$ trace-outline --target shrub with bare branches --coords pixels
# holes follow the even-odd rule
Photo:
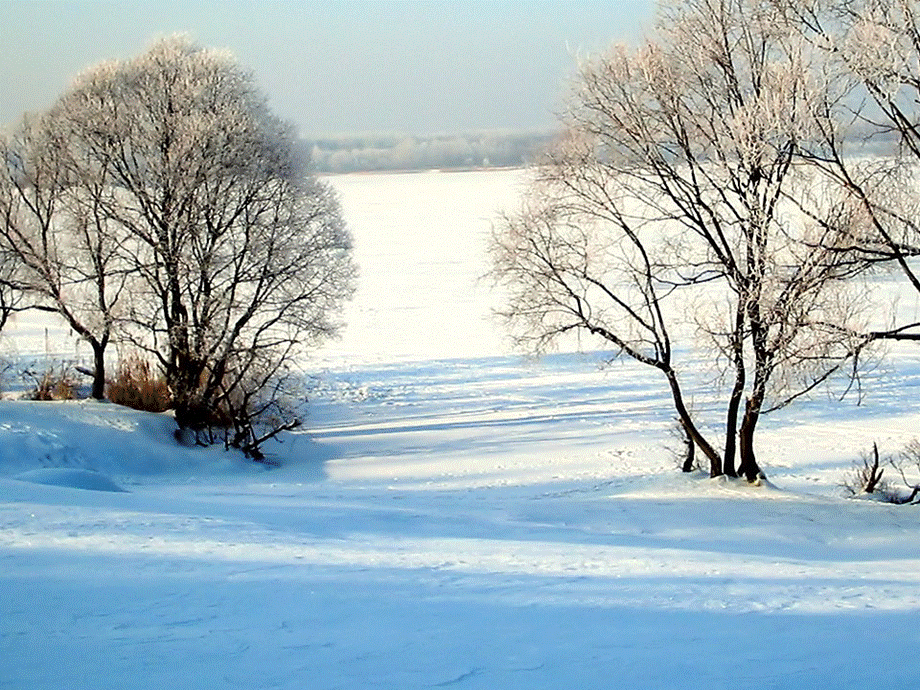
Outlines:
[[[905,446],[897,456],[888,458],[883,462],[880,457],[878,446],[874,442],[872,453],[863,455],[860,461],[856,462],[842,484],[844,488],[851,497],[870,496],[884,502],[902,505],[920,503],[917,497],[920,492],[920,483],[908,479],[909,465],[915,465],[914,474],[920,473],[920,441],[914,440]],[[904,494],[884,477],[886,467],[882,465],[887,465],[898,472],[910,493]]]
[[[914,439],[907,444],[901,451],[898,456],[890,461],[892,466],[900,475],[909,493],[904,496],[899,496],[897,503],[914,505],[920,503],[918,496],[920,492],[920,481],[916,480],[920,472],[920,440]],[[912,482],[908,477],[908,468],[913,465],[913,475],[916,479]]]
[[[66,369],[63,364],[59,369],[49,368],[41,375],[34,372],[26,372],[27,375],[34,379],[35,385],[28,395],[29,399],[38,401],[71,400],[78,397],[78,385],[71,374]]]

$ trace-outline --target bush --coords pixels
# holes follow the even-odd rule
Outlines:
[[[920,503],[920,484],[916,480],[920,472],[920,441],[914,439],[903,448],[896,458],[891,460],[891,464],[899,473],[910,494],[898,496],[897,503],[915,505]],[[908,478],[908,473],[912,476],[912,480]],[[910,465],[914,465],[911,470]]]
[[[849,495],[854,497],[869,496],[886,503],[900,504],[908,502],[914,498],[905,499],[896,488],[883,478],[885,468],[882,467],[877,444],[874,443],[871,456],[867,454],[863,455],[860,462],[855,463],[850,473],[841,484]],[[890,457],[885,463],[898,469],[898,464]]]
[[[299,428],[302,423],[299,399],[304,398],[299,378],[285,371],[282,362],[276,361],[262,368],[248,362],[247,368],[226,370],[220,385],[211,395],[197,391],[182,403],[174,405],[178,428],[175,438],[187,444],[208,445],[223,442],[226,448],[240,449],[246,456],[258,461],[273,464],[265,455],[262,449],[263,444],[281,433]],[[212,379],[213,373],[209,367],[204,376],[199,391]]]
[[[138,410],[150,412],[164,412],[172,406],[172,401],[164,376],[154,372],[149,362],[135,355],[120,362],[114,379],[108,382],[107,397],[111,402]]]
[[[62,365],[59,371],[50,368],[40,377],[32,373],[28,374],[35,379],[36,385],[29,395],[29,399],[39,401],[64,400],[71,400],[77,397],[78,384]]]

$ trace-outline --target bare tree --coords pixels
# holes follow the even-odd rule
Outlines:
[[[125,286],[126,274],[117,268],[119,241],[101,212],[99,200],[100,182],[85,175],[75,180],[68,156],[68,144],[53,117],[43,115],[24,119],[17,131],[6,141],[0,143],[3,165],[0,198],[0,249],[10,270],[2,279],[16,308],[33,308],[57,313],[92,348],[94,361],[92,396],[101,400],[105,389],[105,352],[113,334],[115,311]]]
[[[354,270],[350,257],[350,238],[333,191],[307,173],[290,127],[271,114],[250,75],[225,54],[200,48],[181,36],[158,42],[147,54],[123,63],[107,63],[87,71],[45,115],[25,119],[13,136],[3,142],[0,187],[0,256],[13,260],[12,268],[0,277],[4,298],[27,299],[28,306],[59,313],[93,348],[95,362],[94,397],[104,396],[105,351],[115,332],[157,356],[165,373],[180,427],[200,431],[215,425],[228,429],[227,442],[257,456],[261,442],[299,421],[290,409],[283,419],[279,395],[293,359],[314,341],[335,332],[334,310],[350,293]],[[4,319],[19,303],[3,300],[0,309]]]
[[[816,96],[809,69],[809,50],[774,7],[750,0],[688,0],[672,4],[661,16],[656,39],[634,49],[620,47],[582,67],[564,123],[567,132],[537,169],[528,208],[504,222],[495,236],[495,273],[511,292],[506,312],[523,341],[540,348],[568,331],[586,331],[613,345],[618,352],[664,373],[681,426],[709,461],[711,475],[740,474],[754,482],[761,474],[754,447],[754,434],[762,414],[784,406],[826,380],[865,344],[857,336],[844,279],[850,271],[846,252],[825,250],[821,237],[843,219],[827,217],[820,207],[807,214],[788,203],[811,184],[793,166],[799,140],[809,136]],[[693,362],[678,363],[676,352],[694,341],[694,333],[703,335],[704,352],[724,365],[724,442],[716,444],[687,404],[685,388]],[[696,382],[697,393],[715,384]]]
[[[138,279],[124,308],[125,335],[157,357],[165,373],[180,428],[244,425],[229,441],[252,452],[264,434],[254,435],[251,413],[266,402],[256,402],[305,346],[335,331],[334,310],[350,294],[353,271],[350,240],[333,191],[307,173],[305,162],[298,157],[292,129],[270,112],[251,75],[225,53],[201,48],[182,36],[159,40],[148,52],[130,61],[103,64],[84,73],[53,108],[55,121],[66,138],[74,179],[104,179],[104,192],[92,197],[105,221],[116,226],[131,251],[121,253]]]

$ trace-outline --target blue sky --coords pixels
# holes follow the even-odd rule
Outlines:
[[[183,2],[178,0],[147,2],[0,0],[0,125],[15,122],[23,112],[46,108],[80,70],[106,59],[130,57],[143,51],[155,37],[184,31],[202,44],[231,49],[243,65],[252,69],[277,113],[296,123],[304,136],[372,132],[424,134],[487,129],[545,129],[552,125],[579,57],[596,52],[615,42],[633,40],[653,23],[653,0],[340,0]]]

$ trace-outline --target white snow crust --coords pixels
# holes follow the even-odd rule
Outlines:
[[[0,401],[0,687],[15,689],[370,688],[607,689],[863,688],[904,676],[920,642],[920,513],[918,509],[844,498],[838,483],[852,463],[876,441],[889,453],[918,434],[918,355],[906,347],[866,377],[863,400],[818,394],[767,419],[760,440],[760,456],[771,481],[759,487],[676,471],[668,404],[655,373],[619,362],[604,366],[610,353],[565,351],[532,361],[512,353],[490,310],[501,301],[484,280],[486,241],[497,210],[513,207],[524,173],[495,171],[331,177],[354,235],[362,279],[342,336],[303,364],[311,391],[306,428],[267,448],[281,465],[274,469],[217,448],[189,448],[174,443],[170,415],[144,414],[105,403]],[[81,354],[69,333],[28,317],[3,335],[10,356]]]

